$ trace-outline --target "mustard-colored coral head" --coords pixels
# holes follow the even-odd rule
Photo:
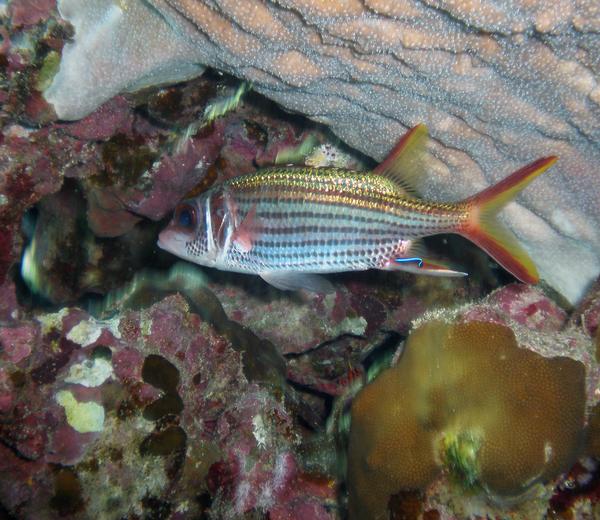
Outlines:
[[[444,470],[451,480],[472,491],[481,491],[493,498],[508,498],[521,495],[535,483],[552,478],[568,468],[578,454],[584,422],[585,392],[585,370],[581,363],[565,357],[547,358],[518,346],[513,332],[505,326],[486,322],[451,324],[432,322],[420,327],[411,334],[399,363],[387,370],[361,391],[353,403],[348,462],[349,505],[351,518],[388,518],[387,506],[390,495],[406,489],[424,489]]]

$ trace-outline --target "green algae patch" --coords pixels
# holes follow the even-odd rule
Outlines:
[[[64,408],[66,415],[68,424],[74,429],[80,433],[99,432],[103,430],[105,414],[104,408],[100,405],[94,402],[80,402],[76,400],[72,393],[66,390],[61,390],[56,395],[56,401]]]
[[[60,53],[51,50],[44,58],[42,65],[39,71],[37,81],[35,85],[35,89],[41,92],[49,87],[60,66]]]
[[[471,490],[479,486],[480,471],[478,457],[482,442],[481,435],[468,431],[460,431],[446,434],[442,442],[442,459],[444,465],[457,482],[467,490]]]

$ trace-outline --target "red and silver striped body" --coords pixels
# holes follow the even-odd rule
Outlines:
[[[178,209],[190,212],[194,225],[190,227],[187,220],[181,226],[177,212],[172,223],[161,235],[159,244],[166,249],[193,262],[225,270],[263,275],[272,271],[315,273],[327,273],[375,268],[382,269],[397,267],[396,258],[408,256],[414,238],[455,231],[467,217],[466,207],[459,205],[431,203],[407,196],[403,190],[390,179],[373,173],[363,173],[333,168],[287,168],[265,168],[252,174],[231,179],[184,203]]]

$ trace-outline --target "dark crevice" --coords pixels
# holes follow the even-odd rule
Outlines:
[[[343,333],[331,339],[326,340],[314,346],[300,352],[294,352],[283,354],[284,357],[289,360],[296,359],[309,355],[320,350],[328,347],[345,339],[356,339],[366,341],[367,339],[365,336],[348,333]]]
[[[405,336],[395,331],[385,331],[386,336],[382,342],[369,351],[362,361],[362,365],[364,366],[366,372],[377,362],[384,358],[393,356],[396,352],[401,343],[405,338]]]
[[[14,456],[24,461],[28,462],[32,462],[38,459],[33,457],[28,457],[21,453],[15,446],[8,442],[1,435],[2,424],[0,427],[0,444],[1,444],[12,452]]]

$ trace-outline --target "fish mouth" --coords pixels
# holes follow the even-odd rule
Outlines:
[[[181,234],[171,229],[167,228],[160,232],[158,237],[157,244],[160,248],[171,253],[181,257],[185,257],[185,249],[186,240],[181,235]]]

